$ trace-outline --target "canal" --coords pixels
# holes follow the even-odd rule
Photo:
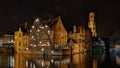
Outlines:
[[[71,55],[57,56],[48,56],[36,55],[24,54],[26,55],[22,54],[12,54],[0,53],[0,68],[120,68],[120,56],[115,54],[113,53],[115,52],[108,53],[104,52],[98,53],[99,52],[94,53],[90,53],[86,52],[87,53],[83,53]]]

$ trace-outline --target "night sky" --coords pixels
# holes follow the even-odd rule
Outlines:
[[[63,22],[67,27],[68,28],[72,28],[72,25],[76,24],[77,25],[81,25],[79,24],[83,23],[87,24],[88,22],[88,15],[90,11],[94,11],[95,13],[95,21],[96,23],[98,36],[109,36],[107,37],[116,36],[120,36],[120,18],[119,20],[120,12],[120,8],[119,0],[0,0],[0,32],[11,32],[15,30],[18,26],[22,24],[26,21],[31,24],[35,18],[36,16],[42,18],[49,17],[53,17],[59,15],[61,16]]]

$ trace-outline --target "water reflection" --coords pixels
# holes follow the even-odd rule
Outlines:
[[[104,52],[102,53],[83,53],[71,55],[57,56],[48,56],[38,55],[22,54],[16,54],[12,55],[3,53],[0,53],[0,68],[120,68],[120,56],[113,53],[108,53],[108,54]]]
[[[14,59],[13,55],[9,55],[5,53],[0,53],[0,68],[13,68],[14,66]]]
[[[14,68],[92,68],[91,63],[92,65],[92,59],[90,58],[90,54],[82,53],[80,54],[69,55],[63,56],[49,56],[35,55],[31,55],[17,54],[14,55],[15,58],[13,59],[15,59]]]
[[[120,55],[116,55],[116,64],[119,65],[120,65]]]
[[[92,68],[92,59],[90,54],[88,53],[80,53],[82,54],[77,54],[73,55],[72,59],[73,57],[73,66],[71,67],[78,68]]]
[[[93,59],[93,68],[97,68],[97,63],[98,65],[97,59]]]

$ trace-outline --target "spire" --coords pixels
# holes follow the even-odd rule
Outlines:
[[[58,16],[58,21],[60,24],[61,22],[63,26],[63,24],[60,16]]]
[[[58,17],[58,21],[61,21],[61,17],[59,15]]]
[[[58,15],[58,19],[61,19],[60,15],[59,17]]]
[[[25,28],[27,28],[27,22],[25,22],[24,26],[25,24]]]

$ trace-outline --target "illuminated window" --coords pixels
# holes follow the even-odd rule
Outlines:
[[[46,28],[49,26],[45,25]]]
[[[50,30],[48,30],[48,34],[50,34]]]
[[[33,46],[36,47],[36,45]]]
[[[33,44],[29,44],[32,46],[33,46]]]
[[[43,25],[42,28],[43,29],[44,29]]]
[[[32,28],[35,28],[33,25]]]
[[[32,30],[29,31],[32,32]]]
[[[39,43],[41,44],[43,42],[40,41]]]
[[[40,32],[39,28],[37,31]]]
[[[34,36],[31,37],[34,38]]]

